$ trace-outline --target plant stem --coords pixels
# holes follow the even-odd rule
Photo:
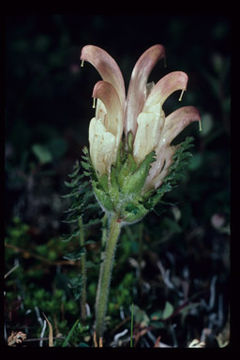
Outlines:
[[[81,316],[82,320],[85,320],[86,318],[86,256],[85,251],[82,255],[81,260],[81,279],[82,283],[81,290],[81,298],[80,302],[81,312]],[[84,231],[82,217],[80,217],[79,220],[80,240],[80,246],[83,247],[84,245]]]
[[[104,328],[104,322],[107,309],[107,305],[109,292],[111,277],[112,270],[117,242],[120,234],[121,228],[121,223],[118,218],[117,214],[113,214],[109,219],[109,228],[105,252],[103,257],[103,261],[100,270],[99,279],[97,292],[96,303],[96,322],[95,327],[97,339],[99,339],[103,336]]]
[[[103,250],[105,246],[107,241],[107,234],[108,222],[108,218],[107,214],[105,214],[102,220],[102,234],[101,245]]]

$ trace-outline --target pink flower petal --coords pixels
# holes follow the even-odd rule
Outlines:
[[[171,166],[172,160],[173,154],[174,154],[176,150],[176,146],[164,146],[161,148],[161,152],[157,154],[157,158],[155,162],[152,165],[150,169],[149,174],[146,180],[145,186],[145,190],[149,190],[151,188],[155,188],[159,187],[163,179],[167,174],[170,164]]]
[[[104,104],[106,108],[107,113],[105,119],[105,126],[107,130],[117,137],[117,142],[118,144],[122,135],[123,127],[123,110],[121,106],[120,101],[118,94],[113,86],[109,83],[105,81],[100,81],[95,84],[93,91],[93,97],[101,100]],[[96,118],[99,116],[96,112]]]
[[[160,186],[162,182],[164,177],[167,175],[169,167],[172,162],[172,157],[175,152],[176,148],[175,146],[170,146],[173,139],[186,127],[193,121],[200,121],[200,115],[198,111],[195,107],[191,106],[185,106],[175,111],[166,117],[163,129],[161,134],[160,141],[156,149],[156,153],[157,159],[152,165],[148,176],[146,180],[146,188],[154,187],[156,188]],[[164,168],[162,168],[164,164]]]
[[[148,111],[150,107],[159,103],[162,105],[169,96],[174,92],[178,90],[186,90],[187,82],[188,82],[188,78],[187,74],[181,71],[175,71],[166,75],[158,81],[156,85],[154,86],[147,99],[143,111]]]
[[[158,44],[151,47],[143,53],[137,62],[132,72],[128,91],[124,126],[126,135],[130,130],[135,135],[137,127],[137,117],[142,110],[146,97],[146,85],[148,77],[152,69],[158,60],[165,56],[165,48],[161,45]]]
[[[80,59],[86,61],[90,62],[96,69],[99,73],[104,81],[111,83],[114,88],[115,88],[117,92],[122,106],[124,106],[125,102],[125,87],[124,82],[121,71],[119,67],[113,58],[104,50],[99,47],[92,45],[87,45],[82,48]]]
[[[173,156],[176,150],[176,147],[172,146],[166,148],[164,159],[164,166],[163,168],[157,176],[153,179],[152,184],[155,188],[156,190],[161,185],[164,179],[167,175],[169,171],[169,168],[173,161]]]
[[[178,109],[166,117],[164,127],[161,135],[161,139],[158,148],[162,146],[163,145],[170,144],[175,137],[186,127],[192,122],[195,121],[199,121],[201,120],[199,112],[195,107],[191,106],[186,106]]]

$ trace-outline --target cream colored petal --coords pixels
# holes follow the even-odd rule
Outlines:
[[[95,115],[96,119],[97,119],[101,120],[104,125],[105,121],[105,120],[107,112],[106,108],[103,102],[99,99],[97,99],[96,104],[96,110]]]
[[[138,125],[136,134],[134,142],[133,154],[136,161],[138,163],[142,162],[147,155],[156,147],[159,142],[162,127],[164,123],[164,113],[156,112],[152,112],[150,113],[140,113],[137,120]]]
[[[98,175],[103,175],[101,174],[109,173],[111,165],[116,161],[116,153],[117,155],[116,146],[116,140],[114,135],[107,131],[100,119],[93,118],[90,123],[89,128],[90,156],[94,167]]]

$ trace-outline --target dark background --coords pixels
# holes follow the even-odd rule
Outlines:
[[[43,289],[51,291],[44,271],[36,277],[35,270],[37,259],[23,252],[27,249],[44,256],[49,256],[50,246],[54,262],[61,258],[65,249],[61,248],[59,239],[67,227],[61,222],[66,204],[61,198],[65,191],[64,183],[76,159],[80,159],[82,146],[88,145],[88,124],[94,113],[91,96],[93,86],[100,77],[95,69],[87,63],[81,69],[79,60],[81,48],[89,43],[100,46],[112,55],[121,68],[127,88],[133,66],[144,50],[157,43],[165,45],[167,57],[167,69],[160,61],[150,75],[150,81],[157,81],[166,73],[177,70],[185,71],[189,77],[188,89],[181,103],[177,102],[179,94],[172,95],[165,104],[166,114],[183,105],[195,105],[201,112],[203,131],[199,133],[197,124],[193,124],[184,132],[195,137],[195,145],[191,161],[184,182],[166,198],[176,206],[166,206],[164,215],[150,214],[144,220],[146,236],[157,240],[164,235],[169,242],[151,250],[151,244],[146,246],[145,261],[146,279],[153,273],[149,252],[172,253],[175,263],[173,272],[181,278],[183,268],[187,268],[193,283],[190,292],[195,295],[198,286],[205,291],[202,301],[209,301],[211,282],[216,275],[216,300],[215,307],[206,314],[206,321],[197,313],[190,330],[183,326],[179,341],[186,342],[186,336],[200,336],[202,329],[211,327],[215,336],[227,322],[228,305],[230,188],[229,182],[230,168],[230,37],[231,23],[229,17],[208,15],[102,15],[75,15],[51,14],[46,15],[6,16],[6,104],[5,108],[6,130],[5,156],[6,174],[6,213],[7,243],[16,246],[18,250],[6,247],[6,272],[10,270],[18,258],[23,270],[21,277],[16,271],[9,277],[13,282],[8,283],[7,331],[17,327],[20,321],[18,310],[22,306],[31,308],[32,304],[18,303],[16,311],[16,280],[24,293],[31,292],[29,284],[39,281]],[[221,324],[211,319],[211,311],[216,314],[220,312],[217,301],[223,301],[223,318]],[[54,278],[54,266],[47,270],[47,276]],[[141,305],[145,310],[151,307],[144,298]],[[174,265],[162,254],[166,267]],[[152,308],[156,310],[156,304],[153,296]],[[95,281],[96,276],[92,275],[90,283]],[[164,333],[171,344],[171,336]],[[169,300],[165,292],[162,299]],[[28,276],[26,269],[33,269]],[[25,320],[24,311],[21,315]]]

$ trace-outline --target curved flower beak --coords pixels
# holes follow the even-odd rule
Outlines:
[[[137,118],[140,112],[142,111],[147,94],[146,93],[146,86],[149,75],[152,69],[155,65],[158,60],[165,57],[165,48],[161,45],[158,44],[151,47],[143,53],[137,62],[132,72],[128,91],[125,114],[124,129],[126,137],[130,130],[135,137],[137,126]]]
[[[101,76],[103,80],[109,82],[115,89],[118,94],[120,102],[123,107],[125,104],[125,87],[124,82],[121,71],[119,67],[113,58],[104,50],[96,46],[92,45],[87,45],[82,48],[81,53],[80,60],[90,62],[94,66]]]
[[[192,122],[201,120],[199,111],[194,107],[192,106],[184,106],[171,113],[171,114],[167,116],[165,120],[165,124],[162,132],[160,141],[158,146],[157,151],[160,149],[163,144],[166,145],[170,145],[171,143],[178,134]]]
[[[154,105],[159,104],[162,106],[163,104],[170,95],[174,92],[178,90],[186,90],[188,79],[188,78],[187,74],[181,71],[175,71],[166,75],[157,82],[157,83],[152,89],[147,99],[143,109],[143,112],[147,111],[145,112],[151,111],[151,109]]]

